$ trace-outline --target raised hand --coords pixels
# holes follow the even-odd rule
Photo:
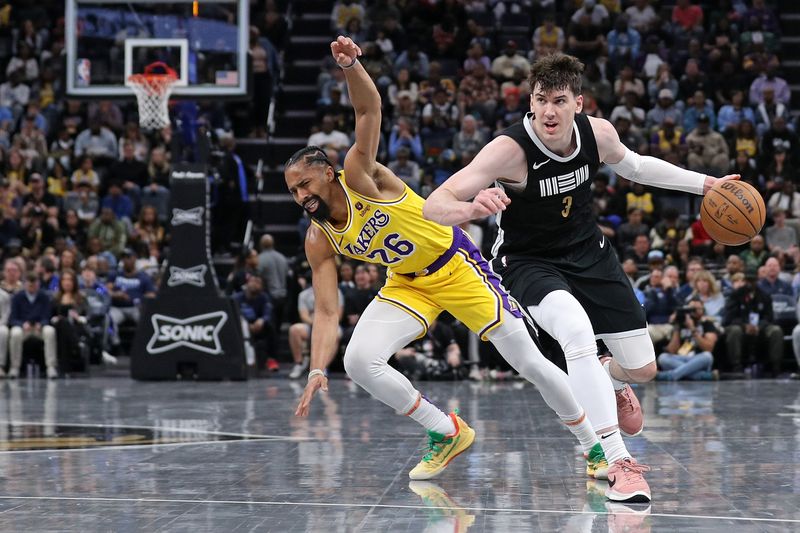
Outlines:
[[[363,55],[361,50],[350,37],[339,36],[335,41],[331,42],[331,51],[335,60],[340,67],[346,67],[351,66],[357,57]]]

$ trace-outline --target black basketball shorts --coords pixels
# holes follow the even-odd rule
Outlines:
[[[628,279],[624,273],[614,250],[607,238],[588,240],[566,253],[556,257],[500,256],[491,261],[493,268],[502,278],[503,285],[524,308],[538,305],[548,293],[558,290],[565,290],[575,297],[589,316],[595,335],[613,334],[646,328],[645,312],[635,295]]]

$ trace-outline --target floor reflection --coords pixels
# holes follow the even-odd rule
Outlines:
[[[408,483],[407,472],[420,458],[423,434],[413,421],[397,416],[346,379],[332,379],[329,392],[318,396],[310,418],[299,419],[292,415],[303,384],[274,380],[227,383],[145,383],[103,378],[67,381],[0,381],[0,531],[40,530],[42,516],[53,516],[50,529],[116,530],[121,529],[169,530],[170,524],[198,530],[347,531],[576,531],[725,530],[782,531],[800,528],[800,392],[794,382],[661,383],[637,388],[648,421],[643,436],[627,440],[630,451],[653,468],[648,477],[655,497],[651,507],[616,505],[604,499],[606,484],[584,478],[583,461],[573,439],[530,386],[524,384],[420,383],[420,389],[435,403],[447,409],[458,408],[479,434],[474,445],[433,482]],[[115,446],[61,449],[65,440],[85,438]],[[145,434],[149,440],[120,447],[119,437]],[[15,446],[26,441],[29,449]]]
[[[408,488],[418,496],[426,508],[425,513],[428,519],[428,523],[423,531],[427,533],[451,532],[464,533],[475,523],[475,516],[459,506],[447,493],[441,486],[429,481],[409,481]]]

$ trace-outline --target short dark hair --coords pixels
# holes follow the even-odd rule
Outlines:
[[[580,95],[582,91],[582,74],[585,66],[580,60],[573,56],[559,53],[555,53],[544,57],[538,60],[532,65],[528,81],[532,92],[534,91],[538,82],[542,91],[546,93],[569,88],[575,96]]]
[[[34,272],[28,272],[25,277],[26,282],[30,282],[31,283],[36,282],[38,283],[40,281],[38,275]]]
[[[286,161],[285,166],[286,169],[297,164],[302,161],[306,166],[317,165],[326,165],[332,167],[335,172],[335,167],[322,148],[318,146],[310,145],[297,151]]]

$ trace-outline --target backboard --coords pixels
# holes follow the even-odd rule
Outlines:
[[[245,96],[247,92],[247,57],[249,37],[249,0],[66,0],[67,94],[76,97],[129,97],[134,95],[125,83],[129,75],[143,72],[146,66],[156,61],[163,61],[176,71],[179,78],[172,95],[197,98],[218,96],[227,97]]]

